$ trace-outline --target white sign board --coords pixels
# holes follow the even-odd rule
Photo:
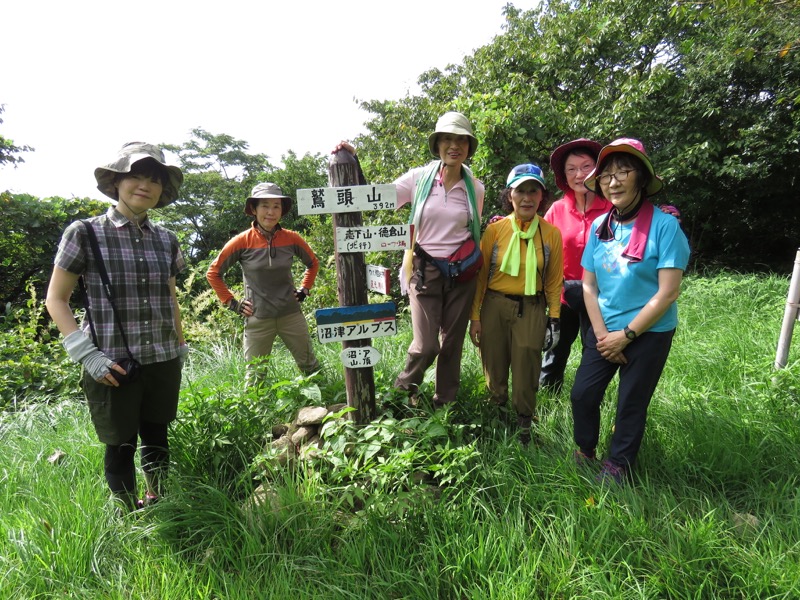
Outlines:
[[[335,231],[336,235],[336,250],[341,253],[404,250],[410,247],[411,240],[410,231],[410,226],[406,224],[400,225],[390,225],[359,227],[337,227]]]
[[[367,284],[368,290],[386,295],[389,295],[390,287],[391,285],[390,270],[384,267],[375,265],[367,265]]]
[[[380,352],[375,348],[370,346],[343,349],[340,354],[340,358],[344,366],[348,368],[364,368],[371,367],[378,363],[381,357]]]
[[[317,322],[317,335],[320,343],[328,343],[395,335],[397,331],[396,318],[396,306],[392,301],[387,303],[331,308],[317,309],[315,313]]]
[[[329,188],[297,189],[297,206],[299,215],[341,213],[396,209],[397,197],[395,184],[382,184]]]

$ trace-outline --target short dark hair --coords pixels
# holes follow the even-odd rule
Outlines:
[[[117,183],[125,178],[142,175],[160,183],[162,186],[169,182],[169,174],[166,168],[154,159],[150,158],[144,158],[132,164],[129,172],[115,174],[114,182]]]
[[[596,164],[597,154],[592,152],[588,147],[580,147],[574,148],[568,152],[564,157],[562,162],[564,170],[566,171],[566,163],[567,159],[571,156],[584,157],[591,159]]]
[[[502,210],[508,214],[514,211],[513,205],[511,201],[511,196],[512,188],[505,188],[500,195],[499,200]],[[547,189],[543,187],[537,182],[534,183],[542,190],[542,196],[540,204],[540,209],[548,205],[549,199],[549,194]]]
[[[631,169],[637,171],[637,180],[638,186],[642,191],[643,195],[645,195],[644,191],[652,181],[653,177],[641,159],[629,153],[623,152],[614,152],[606,157],[596,168],[597,177],[595,179],[595,192],[597,196],[604,198],[598,178],[606,168],[613,165],[620,169]]]

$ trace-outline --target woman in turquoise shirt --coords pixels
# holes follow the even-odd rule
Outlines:
[[[591,463],[595,460],[600,428],[600,405],[611,378],[619,371],[619,388],[615,424],[608,455],[598,478],[622,483],[629,477],[643,438],[648,407],[667,359],[677,323],[677,299],[689,256],[688,242],[676,219],[654,208],[649,199],[663,188],[640,140],[621,138],[604,147],[598,157],[597,166],[586,178],[585,187],[612,203],[614,209],[594,221],[582,259],[584,299],[591,324],[571,395],[575,441],[579,448],[574,456],[579,463]]]

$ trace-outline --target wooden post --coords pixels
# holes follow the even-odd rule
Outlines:
[[[368,304],[365,262],[363,252],[341,253],[335,250],[335,259],[338,276],[337,290],[340,306],[356,306]],[[372,367],[353,369],[345,367],[345,382],[348,406],[355,408],[352,414],[356,423],[364,424],[374,419],[376,412],[374,374]],[[333,154],[329,162],[329,186],[334,187],[343,187],[367,184],[356,158],[345,149]],[[363,223],[362,215],[359,211],[352,213],[333,213],[334,239],[336,227],[360,227]],[[367,339],[342,341],[343,348],[370,346],[371,340]]]

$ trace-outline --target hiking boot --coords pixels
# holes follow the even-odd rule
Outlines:
[[[620,486],[625,484],[629,473],[625,467],[616,464],[607,459],[603,461],[600,473],[596,476],[599,483],[613,483]]]
[[[533,420],[531,416],[518,415],[517,419],[519,430],[519,441],[522,446],[527,447],[532,440],[532,434],[531,429]]]
[[[593,465],[596,463],[596,456],[594,452],[588,453],[578,449],[574,451],[573,458],[576,466],[581,467],[585,467]]]
[[[137,500],[136,507],[140,510],[147,507],[151,506],[157,503],[159,499],[159,496],[146,492],[145,497],[141,499]]]

